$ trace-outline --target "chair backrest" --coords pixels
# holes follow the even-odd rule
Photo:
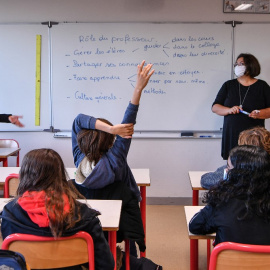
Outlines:
[[[11,174],[6,177],[4,187],[4,198],[6,198],[15,197],[16,195],[17,190],[19,183],[19,175],[17,174]]]
[[[262,245],[254,245],[244,244],[229,242],[224,242],[219,244],[213,249],[211,254],[210,261],[209,270],[239,270],[243,269],[248,270],[263,270],[270,269],[270,246]]]
[[[89,262],[89,269],[94,270],[94,246],[92,238],[88,233],[81,231],[72,236],[58,238],[38,236],[26,234],[12,234],[5,238],[2,244],[2,249],[11,250],[22,253],[31,269],[46,269],[66,267],[83,264]]]
[[[19,142],[14,139],[0,139],[0,148],[19,148]],[[13,156],[17,156],[16,166],[19,167],[19,151]]]

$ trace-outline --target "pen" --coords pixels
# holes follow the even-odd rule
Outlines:
[[[240,112],[244,114],[248,115],[251,114],[247,112],[242,110],[239,110]]]
[[[213,136],[207,135],[201,135],[200,138],[211,138]]]

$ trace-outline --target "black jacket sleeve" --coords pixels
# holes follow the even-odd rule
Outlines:
[[[209,205],[207,205],[199,212],[193,216],[189,223],[189,231],[194,234],[201,234],[201,235],[214,233],[216,230],[214,223],[214,220],[213,207]]]
[[[10,122],[8,118],[8,117],[12,115],[13,114],[0,114],[0,122],[6,123],[10,123]]]

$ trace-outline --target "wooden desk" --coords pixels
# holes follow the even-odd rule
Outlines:
[[[146,188],[148,185],[149,187],[151,183],[150,176],[150,170],[148,169],[131,169],[132,172],[134,176],[136,182],[140,189],[142,200],[140,203],[140,207],[142,220],[145,234],[145,238],[146,236]],[[66,168],[67,171],[69,176],[71,179],[75,178],[75,176],[76,168]],[[140,256],[145,257],[145,252],[142,252]],[[1,171],[0,174],[1,176]]]
[[[194,206],[198,206],[199,202],[199,191],[201,190],[205,190],[201,185],[201,176],[206,173],[208,172],[206,171],[189,171],[189,177],[191,185],[192,191],[192,205]],[[190,269],[198,269],[198,239],[196,238],[190,238],[190,254],[193,254],[193,256],[190,256]],[[211,242],[207,241],[207,261],[209,261],[210,255],[210,243]]]
[[[210,252],[210,239],[215,239],[215,234],[201,235],[195,235],[189,232],[189,223],[192,217],[204,207],[205,206],[184,206],[185,213],[187,225],[188,234],[190,241],[190,270],[198,270],[198,245],[192,245],[192,241],[194,244],[195,240],[197,244],[199,239],[207,239],[208,244],[207,249],[207,270],[209,266]]]
[[[192,197],[192,205],[198,205],[199,203],[199,191],[202,190],[206,190],[201,185],[201,176],[209,171],[189,171],[189,177],[192,189],[193,196]]]
[[[150,184],[150,170],[148,169],[131,169],[132,172],[134,177],[137,184],[140,188],[140,191],[142,199],[140,203],[140,208],[143,226],[145,234],[145,240],[146,238],[146,187],[151,185]],[[128,270],[130,269],[129,262],[129,241],[127,240],[125,241],[126,259],[126,269]],[[68,174],[71,179],[75,178],[76,170],[76,168],[66,168],[66,170]],[[144,257],[146,256],[146,252],[140,252],[140,257]]]
[[[8,165],[8,157],[13,155],[20,151],[20,148],[0,148],[0,161],[3,161],[3,167],[7,167]]]
[[[109,245],[115,260],[115,270],[116,268],[116,232],[118,231],[122,204],[122,201],[120,200],[78,200],[84,203],[86,202],[92,208],[98,210],[101,214],[99,217],[101,224],[102,228],[104,231],[108,231],[109,239]],[[10,200],[5,198],[0,198],[0,210],[1,212],[4,207]]]
[[[146,239],[146,187],[149,186],[150,186],[150,170],[148,169],[131,169],[132,172],[134,176],[135,180],[137,184],[140,188],[141,195],[142,199],[140,203],[140,208],[143,225],[145,234],[145,241]],[[140,252],[140,256],[143,257],[145,257],[146,256],[146,252]]]

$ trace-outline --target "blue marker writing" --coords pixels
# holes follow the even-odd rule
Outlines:
[[[240,112],[244,114],[249,115],[250,113],[243,110],[239,110]]]

